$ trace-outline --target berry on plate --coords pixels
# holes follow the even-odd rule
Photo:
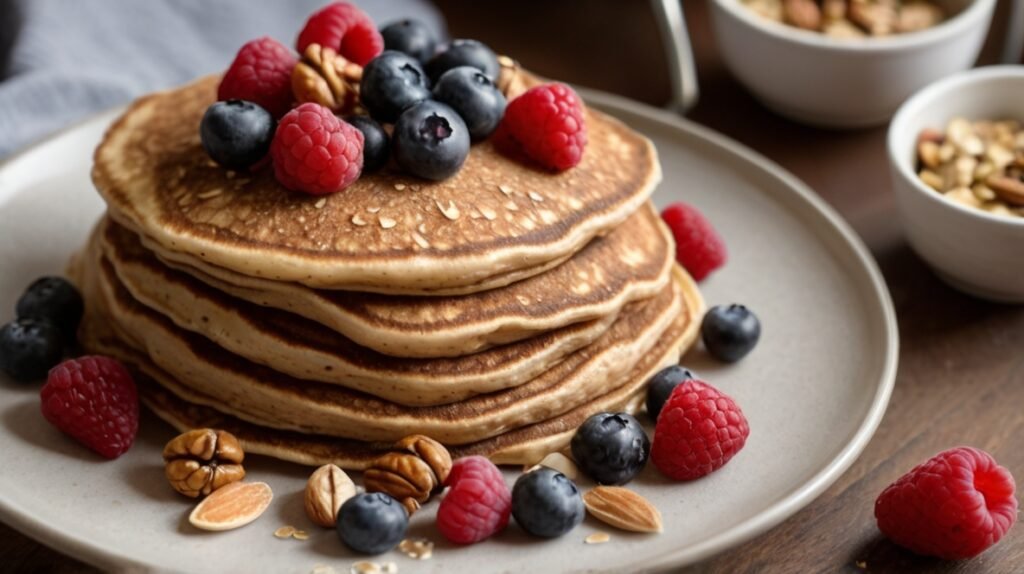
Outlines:
[[[728,362],[734,362],[738,361],[748,354],[756,345],[760,337],[761,331],[760,323],[756,315],[743,305],[733,304],[726,306],[714,306],[705,314],[701,326],[702,337],[705,347],[712,355],[720,360]]]
[[[384,42],[384,49],[402,52],[415,58],[422,63],[426,62],[434,55],[436,47],[436,40],[431,30],[420,20],[406,19],[392,23],[381,29],[380,33]]]
[[[507,526],[511,511],[511,493],[500,470],[483,456],[471,456],[456,460],[444,484],[449,488],[437,511],[437,525],[440,532],[449,540],[458,544],[472,544],[483,540],[501,531]]]
[[[738,405],[727,395],[699,380],[688,380],[676,387],[665,404],[657,420],[651,452],[651,461],[663,474],[675,480],[693,480],[704,476],[720,468],[742,449],[749,434],[749,425]]]
[[[311,15],[298,37],[296,47],[299,53],[305,53],[306,48],[312,43],[331,48],[348,60],[352,61],[363,67],[384,50],[384,41],[370,17],[355,5],[347,2],[333,2]]]
[[[69,344],[75,341],[76,332],[84,311],[83,299],[77,288],[63,277],[47,276],[38,279],[29,285],[16,304],[16,317],[21,318],[30,318],[48,322],[60,329],[64,336],[65,342]]]
[[[585,514],[585,506],[576,484],[559,471],[547,468],[541,468],[522,475],[517,480],[512,491],[512,514],[517,524],[529,533],[540,537],[553,538],[566,534],[582,522]]]
[[[393,150],[397,163],[405,170],[421,178],[432,180],[440,180],[450,177],[458,172],[468,156],[471,142],[467,126],[459,115],[450,107],[437,101],[425,101],[404,111],[395,125],[393,136]]]
[[[277,123],[269,112],[253,102],[233,99],[214,103],[205,112],[200,125],[200,133],[202,145],[211,158],[220,166],[235,170],[247,169],[267,156]]]
[[[253,102],[270,112],[275,118],[284,115],[289,109],[293,101],[291,74],[298,60],[289,49],[272,38],[263,37],[251,41],[242,46],[232,63],[224,75],[218,88],[218,100],[222,101],[235,99]]]
[[[600,484],[613,485],[625,484],[634,478],[646,465],[650,452],[650,441],[640,424],[635,418],[627,413],[599,413],[589,417],[579,428],[571,440],[571,450],[574,459],[581,470]]]
[[[976,556],[998,542],[1016,521],[1018,509],[1014,480],[1009,471],[1000,465],[985,451],[968,447],[959,447],[942,452],[914,468],[884,490],[875,502],[875,515],[880,531],[895,543],[916,553],[951,560],[958,560]]]
[[[678,365],[674,365],[666,368],[654,375],[648,383],[646,403],[647,412],[652,421],[656,422],[659,414],[672,392],[679,384],[696,378],[690,370]]]
[[[435,99],[449,105],[460,115],[467,125],[472,140],[485,139],[494,131],[503,117],[506,106],[506,99],[494,83],[482,71],[470,66],[460,66],[445,72],[434,86],[433,93]]]
[[[431,97],[428,78],[417,60],[403,53],[389,50],[376,57],[365,67],[360,84],[360,100],[373,118],[384,123],[394,123],[404,110]]]
[[[27,382],[44,379],[51,368],[60,362],[63,352],[64,338],[59,329],[47,321],[30,318],[21,318],[6,324],[0,328],[0,370],[16,381]]]
[[[41,390],[41,410],[46,420],[62,431],[105,458],[112,459],[119,457],[132,446],[138,429],[139,405],[136,386],[130,373],[120,362],[104,356],[85,356],[62,362],[51,370],[46,383]]]
[[[427,62],[426,69],[429,76],[432,80],[436,81],[447,71],[460,66],[470,66],[478,69],[493,81],[497,81],[501,69],[496,55],[488,46],[478,41],[469,39],[455,39]]]
[[[508,103],[502,120],[494,134],[494,144],[505,153],[513,156],[524,155],[547,169],[561,171],[574,167],[581,161],[587,141],[587,135],[582,102],[574,90],[565,84],[553,83],[533,87]]]
[[[363,162],[363,137],[362,132],[336,116],[326,107],[313,103],[305,103],[294,109],[282,118],[271,143],[270,153],[273,160],[275,176],[282,185],[291,190],[316,195],[330,194],[343,190],[359,178]]]
[[[346,117],[344,120],[359,130],[363,135],[363,163],[362,172],[368,172],[375,171],[386,165],[390,154],[390,139],[387,133],[380,124],[368,116],[356,115]]]
[[[409,523],[409,517],[404,507],[396,500],[384,492],[358,494],[348,499],[340,508],[336,528],[339,536],[344,544],[353,550],[361,553],[374,555],[386,552],[398,545],[405,536]]]
[[[674,236],[676,244],[677,261],[699,282],[725,263],[727,259],[727,251],[724,242],[703,214],[693,206],[682,202],[678,202],[670,205],[663,210],[662,217]]]

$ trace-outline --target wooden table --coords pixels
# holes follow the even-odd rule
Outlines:
[[[1024,308],[983,302],[958,293],[941,283],[906,245],[893,202],[884,145],[885,127],[852,132],[824,131],[796,125],[765,110],[729,76],[715,50],[705,0],[686,0],[685,6],[700,71],[702,99],[690,118],[724,133],[770,157],[808,183],[850,222],[876,256],[889,286],[900,322],[901,346],[899,375],[888,411],[874,439],[851,469],[811,505],[767,534],[692,569],[703,572],[983,572],[1006,573],[1024,570],[1024,527],[1016,526],[999,545],[972,561],[949,563],[917,557],[880,538],[872,516],[874,498],[884,487],[919,462],[941,450],[966,443],[987,450],[1019,477],[1024,477],[1024,451],[1014,439],[1024,436]],[[655,104],[666,102],[669,92],[654,21],[643,2],[617,0],[490,2],[439,0],[455,37],[477,37],[502,52],[514,54],[528,67],[544,75],[612,91]],[[91,569],[0,525],[0,571],[79,572]],[[995,62],[1009,2],[1003,0],[981,63]]]

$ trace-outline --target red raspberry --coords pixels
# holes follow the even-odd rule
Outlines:
[[[263,37],[247,43],[241,48],[222,79],[218,89],[218,100],[240,99],[253,102],[263,107],[277,119],[288,111],[291,106],[293,99],[291,84],[291,75],[297,60],[295,56],[289,49],[272,38]]]
[[[708,220],[694,206],[679,202],[666,207],[662,213],[662,217],[672,232],[676,243],[676,259],[698,282],[726,263],[727,258],[727,250],[724,242]]]
[[[495,145],[504,152],[511,155],[524,155],[548,169],[562,171],[575,166],[580,162],[587,142],[587,135],[582,102],[573,89],[559,82],[533,87],[509,103],[502,120],[495,132]]]
[[[102,456],[111,459],[117,458],[132,446],[138,429],[139,407],[137,392],[133,378],[124,366],[116,360],[101,356],[86,356],[62,362],[50,370],[46,384],[41,388],[41,409],[44,416],[50,423]]]
[[[327,107],[314,103],[305,103],[287,113],[280,121],[270,147],[276,179],[287,188],[315,195],[331,194],[342,190],[359,178],[363,162],[363,134],[356,128],[335,116]]]
[[[363,67],[384,50],[383,38],[368,15],[357,7],[347,2],[334,2],[316,12],[308,19],[297,40],[297,50],[303,54],[307,46],[313,43],[332,48],[345,58]]]
[[[942,452],[916,467],[884,490],[875,503],[875,514],[879,529],[895,543],[919,554],[933,556],[948,560],[960,560],[978,555],[1000,540],[1015,522],[1018,507],[1013,476],[986,452],[971,447],[959,447]]]
[[[675,480],[693,480],[704,476],[722,467],[743,448],[749,433],[748,423],[739,406],[728,396],[700,380],[690,380],[682,383],[673,391],[658,417],[651,452],[651,461],[665,475]]]
[[[500,470],[483,456],[469,456],[456,461],[445,483],[450,488],[440,504],[437,514],[437,527],[448,540],[458,544],[472,544],[485,539],[503,530],[508,524],[511,511],[511,493]]]

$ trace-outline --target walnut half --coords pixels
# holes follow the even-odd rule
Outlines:
[[[295,98],[299,103],[313,102],[324,106],[337,113],[352,113],[358,104],[359,85],[362,75],[362,67],[345,59],[334,50],[314,43],[308,46],[293,70],[292,77],[292,87]]]
[[[172,487],[181,494],[193,498],[205,496],[226,485],[241,480],[246,475],[242,465],[244,453],[236,437],[225,431],[205,428],[192,430],[182,434],[168,442],[163,451],[163,457],[165,461],[165,474]]]
[[[435,440],[422,435],[412,435],[397,442],[394,452],[389,452],[375,459],[364,472],[364,485],[367,492],[384,492],[402,503],[411,516],[419,508],[421,503],[426,502],[434,492],[442,486],[452,468],[452,459],[446,448]]]

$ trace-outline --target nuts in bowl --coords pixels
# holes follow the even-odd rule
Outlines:
[[[743,0],[744,4],[754,12],[770,20],[837,38],[856,38],[888,36],[894,34],[915,32],[936,26],[946,19],[946,11],[940,2],[933,0]]]

